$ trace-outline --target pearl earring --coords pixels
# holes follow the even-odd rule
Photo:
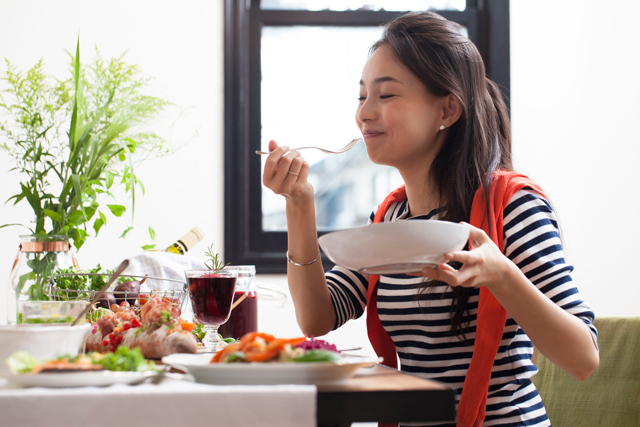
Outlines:
[[[445,125],[442,124],[442,126],[441,124],[439,128],[441,132],[443,130],[446,128]]]

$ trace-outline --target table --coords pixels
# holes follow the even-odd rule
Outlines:
[[[377,365],[361,369],[344,384],[319,386],[301,385],[243,386],[212,386],[167,378],[157,385],[147,384],[132,386],[119,385],[104,388],[94,387],[70,389],[13,389],[0,386],[0,426],[6,421],[13,425],[45,425],[50,418],[56,419],[57,425],[111,427],[115,414],[122,419],[139,419],[142,408],[153,408],[152,412],[145,409],[145,424],[159,427],[182,425],[210,427],[246,426],[297,427],[301,426],[336,427],[348,426],[354,422],[449,422],[455,419],[455,391],[444,384],[419,378],[387,367]],[[105,413],[111,416],[98,416]]]
[[[341,426],[348,426],[353,422],[455,422],[455,391],[447,385],[438,382],[427,380],[380,365],[371,368],[360,370],[344,385],[319,386],[317,396],[317,415],[318,427]]]

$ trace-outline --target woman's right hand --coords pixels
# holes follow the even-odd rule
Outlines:
[[[269,141],[269,150],[271,154],[267,158],[264,169],[263,178],[264,185],[275,193],[282,195],[290,202],[296,205],[303,204],[313,201],[314,194],[312,185],[307,181],[309,169],[309,165],[300,154],[298,151],[289,151],[289,147],[285,146],[279,147],[275,140]]]

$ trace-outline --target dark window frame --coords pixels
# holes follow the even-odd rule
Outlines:
[[[224,59],[224,177],[225,229],[224,244],[225,261],[238,265],[255,265],[258,273],[286,274],[287,232],[267,232],[262,230],[262,205],[261,160],[254,152],[260,149],[261,139],[260,47],[262,26],[316,25],[337,26],[372,26],[381,25],[405,13],[385,11],[310,11],[288,10],[260,10],[260,0],[225,0]],[[484,59],[488,76],[499,85],[509,106],[510,79],[509,0],[467,0],[466,11],[437,11],[442,15],[467,27],[471,39],[478,47]],[[322,257],[325,270],[334,266],[327,258]]]

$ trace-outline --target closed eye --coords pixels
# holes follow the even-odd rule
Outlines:
[[[381,95],[380,98],[383,99],[387,99],[395,96],[397,95]]]

